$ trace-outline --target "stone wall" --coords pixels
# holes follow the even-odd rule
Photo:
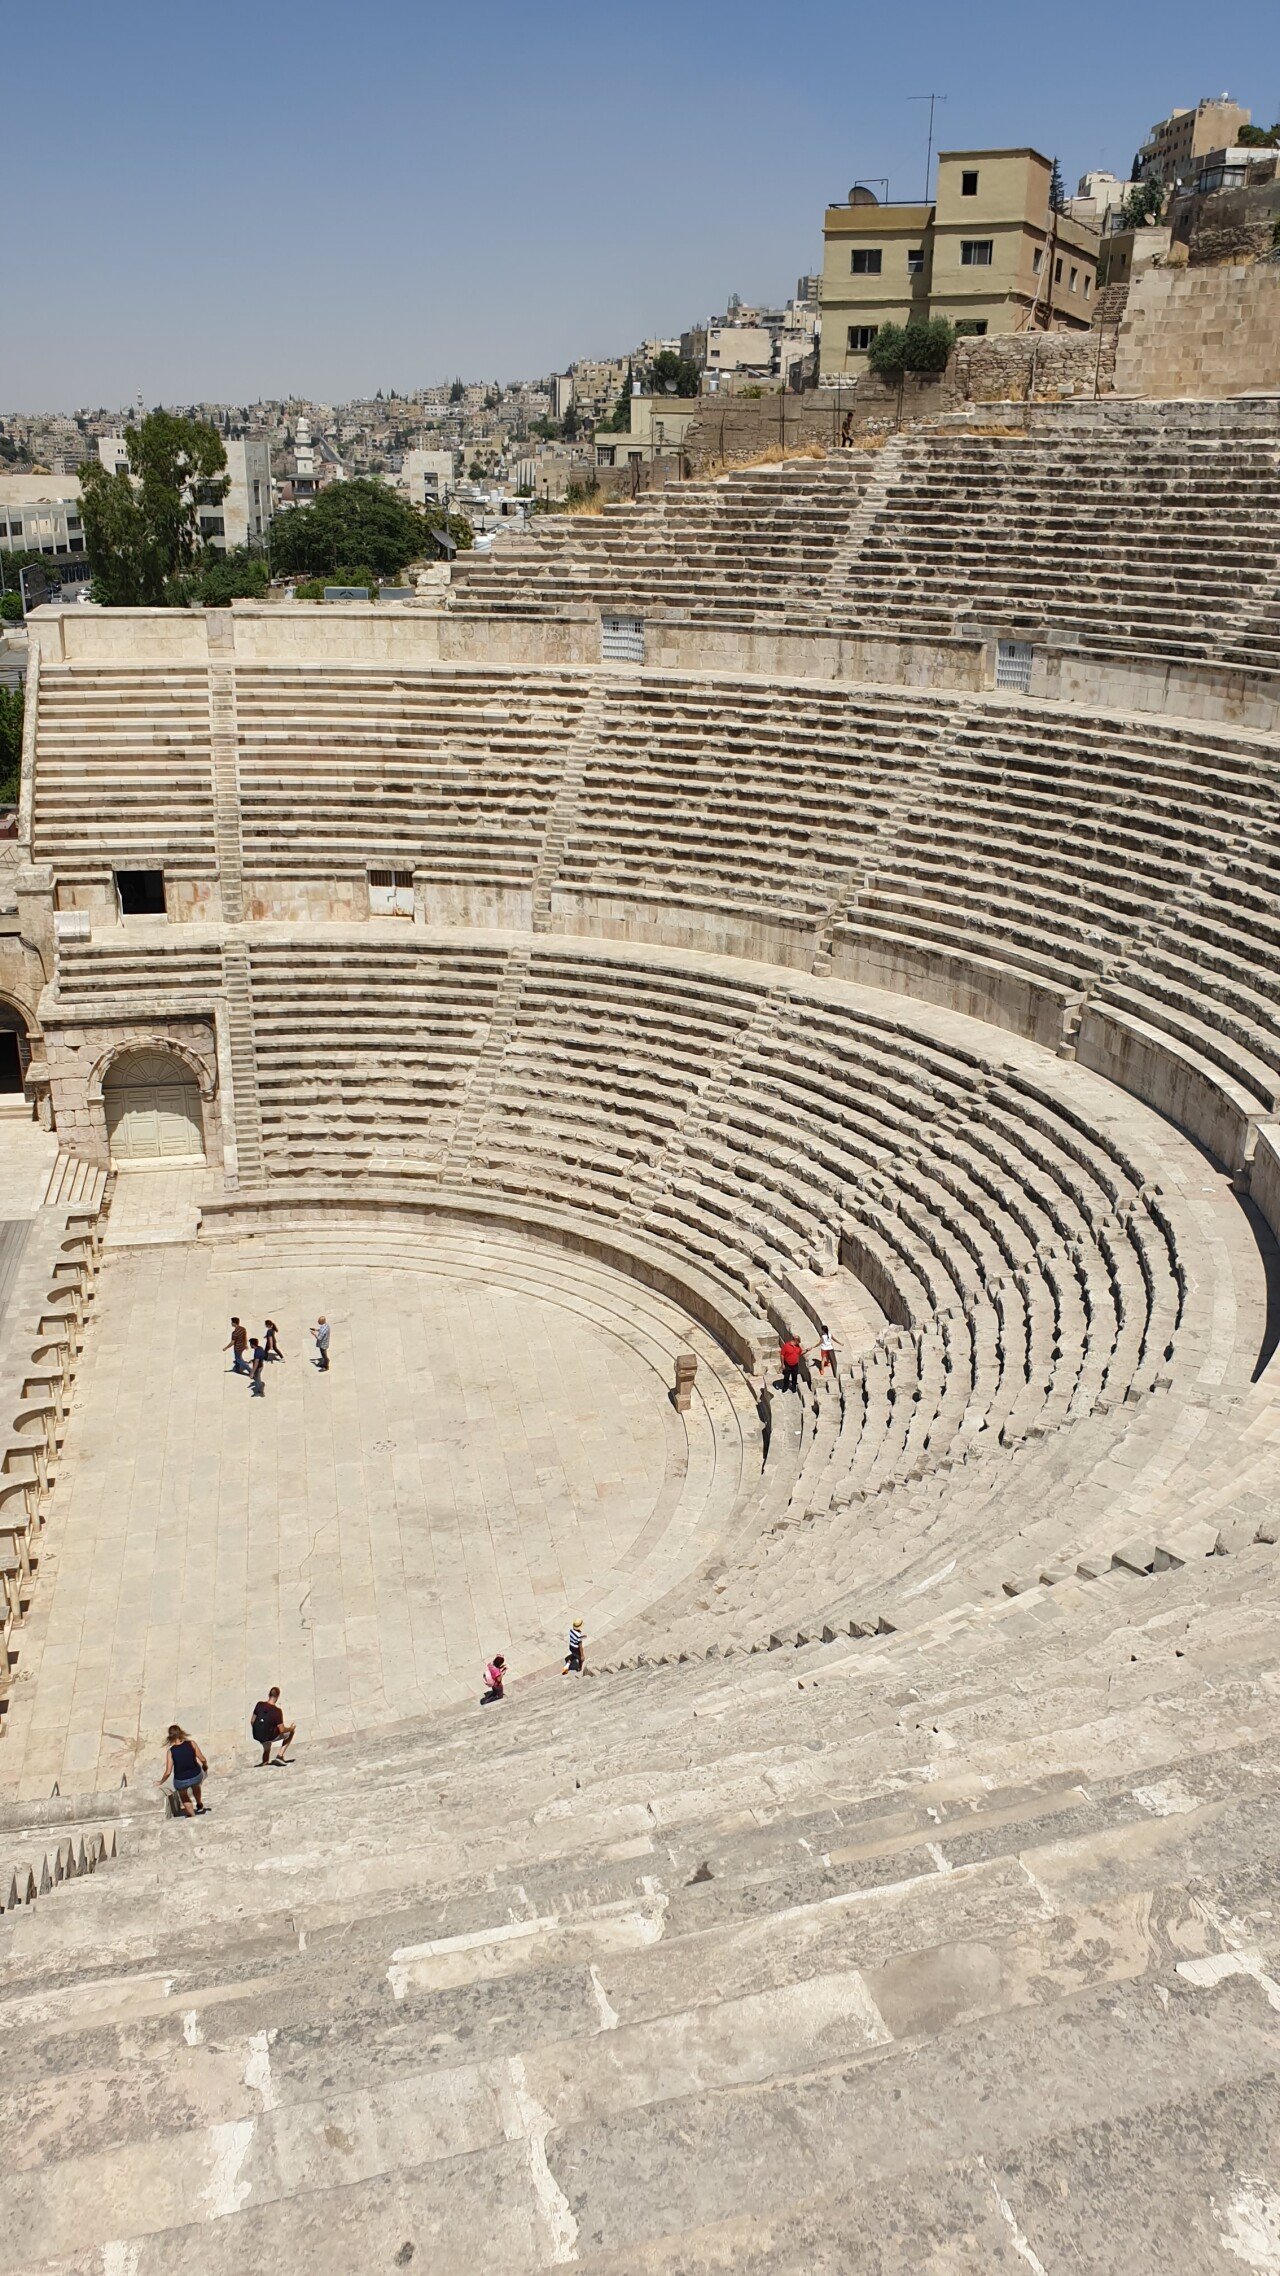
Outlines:
[[[1183,396],[1224,397],[1280,390],[1280,260],[1247,265],[1149,270],[1133,283],[1118,339],[1115,385],[1121,395],[1163,398]]]
[[[685,456],[694,472],[716,462],[752,459],[774,448],[799,449],[808,444],[837,445],[848,421],[852,433],[879,433],[979,403],[1057,401],[1108,392],[1114,381],[1114,332],[1104,325],[1092,331],[997,335],[959,340],[944,374],[905,375],[901,390],[871,374],[802,395],[776,395],[759,400],[706,397],[701,414],[685,436]]]
[[[200,1090],[205,1157],[213,1165],[222,1161],[223,1144],[216,1032],[212,1019],[178,1016],[171,1019],[124,1016],[90,1024],[53,1022],[44,1033],[44,1061],[55,1126],[63,1147],[106,1168],[110,1162],[102,1081],[111,1062],[123,1053],[143,1050],[176,1051],[194,1073]]]

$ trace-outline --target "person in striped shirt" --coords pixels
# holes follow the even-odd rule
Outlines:
[[[562,1672],[567,1675],[572,1672],[581,1675],[585,1668],[585,1645],[583,1625],[580,1616],[571,1622],[568,1639],[568,1651],[565,1666]]]

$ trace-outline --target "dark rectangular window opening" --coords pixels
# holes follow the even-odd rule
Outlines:
[[[907,257],[908,275],[913,276],[923,275],[924,265],[924,248],[908,249]]]
[[[119,870],[114,873],[121,915],[164,915],[166,910],[164,874],[161,869],[149,870]]]
[[[979,175],[977,170],[963,170],[961,178],[961,195],[967,197],[976,196],[978,192]]]
[[[879,275],[882,271],[882,248],[860,248],[853,251],[851,255],[851,273],[855,275]]]
[[[961,242],[961,266],[986,267],[993,265],[994,240],[974,240]]]

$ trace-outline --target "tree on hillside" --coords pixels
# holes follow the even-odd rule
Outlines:
[[[378,480],[358,479],[326,487],[312,506],[292,509],[276,517],[270,532],[273,574],[312,576],[334,571],[339,563],[366,563],[379,577],[391,577],[430,549],[431,519]]]
[[[691,360],[680,357],[676,351],[668,349],[660,352],[649,367],[648,378],[649,392],[655,395],[670,393],[683,397],[695,397],[700,391],[700,374],[697,364]]]
[[[0,804],[9,805],[17,803],[21,766],[24,701],[22,690],[0,687]]]
[[[1145,181],[1132,184],[1121,204],[1121,219],[1125,227],[1135,229],[1160,220],[1164,209],[1165,197],[1164,185],[1157,176],[1149,176]]]
[[[1238,131],[1235,139],[1238,145],[1246,147],[1263,148],[1280,148],[1280,121],[1268,128],[1252,124],[1242,126]]]
[[[92,572],[94,600],[105,606],[165,606],[173,597],[165,587],[194,564],[202,552],[199,507],[223,502],[229,488],[224,443],[214,427],[157,410],[144,417],[139,426],[125,429],[129,467],[111,473],[96,459],[87,460],[79,477],[86,548]]]
[[[627,433],[631,431],[631,404],[633,377],[633,366],[629,360],[624,381],[612,413],[601,422],[597,432]]]

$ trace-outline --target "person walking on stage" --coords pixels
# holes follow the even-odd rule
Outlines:
[[[316,1365],[321,1372],[328,1371],[330,1364],[330,1328],[324,1315],[320,1315],[312,1331],[317,1354]]]

